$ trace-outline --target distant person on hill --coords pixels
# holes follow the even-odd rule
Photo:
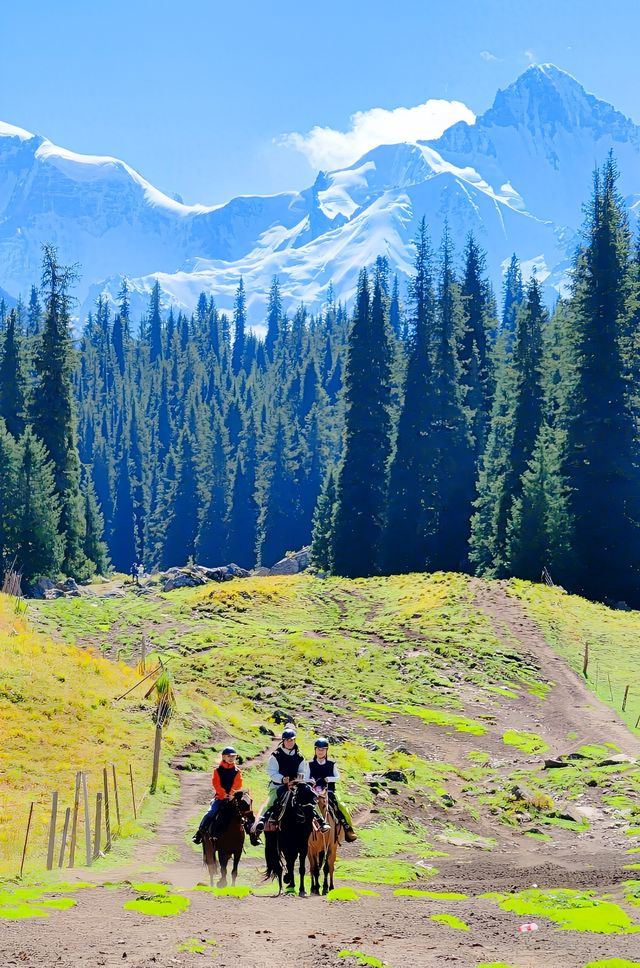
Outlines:
[[[329,741],[323,737],[319,737],[314,743],[314,757],[309,763],[309,771],[310,779],[313,783],[326,784],[328,790],[330,803],[344,827],[346,841],[351,843],[357,839],[357,835],[354,830],[350,813],[336,790],[336,783],[341,779],[336,763],[328,758]]]
[[[130,571],[131,576],[132,584],[139,584],[138,577],[138,563],[134,561],[131,566]]]
[[[214,822],[222,804],[227,801],[232,799],[235,793],[242,789],[243,783],[241,772],[236,765],[237,752],[233,747],[228,746],[223,749],[220,762],[212,774],[212,785],[215,792],[215,796],[211,803],[209,811],[203,817],[196,833],[192,839],[195,844],[201,844],[204,834],[212,830]]]
[[[257,836],[263,831],[266,821],[277,801],[289,788],[298,782],[309,782],[309,767],[297,746],[295,729],[289,725],[282,731],[280,744],[270,756],[267,766],[269,778],[269,791],[267,800],[261,810],[260,815],[254,826],[253,833]],[[316,807],[315,814],[322,831],[327,832],[330,828]]]

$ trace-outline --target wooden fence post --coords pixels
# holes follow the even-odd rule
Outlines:
[[[150,793],[155,795],[159,772],[160,757],[162,736],[162,724],[157,721],[155,729],[154,752],[153,757],[152,780],[151,779]]]
[[[82,773],[82,782],[84,806],[85,830],[86,860],[87,866],[91,866],[92,862],[91,833],[88,790],[86,773]]]
[[[52,870],[53,866],[55,839],[58,799],[58,791],[52,793],[52,801],[48,841],[47,864],[47,870]]]
[[[94,860],[98,858],[100,853],[102,813],[102,792],[97,792],[96,797],[95,824],[94,839],[94,845],[93,858]]]
[[[134,817],[136,820],[137,818],[136,798],[135,795],[134,780],[133,776],[132,765],[130,764],[129,768],[131,788]]]
[[[121,826],[121,820],[118,788],[117,779],[116,768],[115,764],[112,764],[112,771],[113,781],[116,812],[118,828]]]
[[[589,643],[585,641],[583,660],[583,675],[585,679],[588,678],[589,653]]]
[[[28,841],[34,806],[33,801],[30,806],[30,807],[25,838],[22,855],[20,870],[20,877],[22,877],[23,873]]]
[[[65,811],[65,815],[63,829],[59,859],[58,867],[62,868],[64,862],[64,858],[66,847],[67,837],[71,812],[71,808],[67,807]]]
[[[627,700],[629,692],[630,686],[628,683],[625,688],[622,704],[622,711],[623,713],[626,709]]]
[[[75,855],[77,835],[77,829],[79,806],[80,792],[81,776],[80,772],[76,773],[73,812],[71,831],[69,863],[69,868],[73,868],[75,861]]]
[[[105,841],[105,852],[108,852],[111,848],[111,833],[110,816],[109,797],[108,774],[106,766],[103,770],[103,786],[105,825],[106,840]]]

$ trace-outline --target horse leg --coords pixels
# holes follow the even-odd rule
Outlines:
[[[233,863],[231,875],[232,881],[232,886],[235,886],[238,872],[238,868],[241,855],[242,851],[241,847],[240,850],[236,850],[233,855]]]
[[[299,859],[300,885],[299,892],[299,896],[306,896],[305,883],[305,873],[307,852],[304,850],[300,852]]]
[[[222,853],[219,849],[218,854],[221,876],[217,885],[219,888],[223,888],[227,886],[227,867],[229,858],[229,854],[226,852]]]
[[[286,874],[284,878],[284,881],[287,886],[286,893],[295,894],[295,877],[294,873],[295,855],[291,853],[286,855]]]

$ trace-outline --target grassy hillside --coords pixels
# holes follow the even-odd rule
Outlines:
[[[129,594],[125,600],[82,598],[31,605],[34,619],[81,645],[135,662],[143,632],[171,665],[179,700],[181,737],[191,739],[186,766],[208,769],[224,741],[231,737],[246,759],[272,745],[263,728],[279,732],[278,722],[291,715],[299,725],[302,750],[310,752],[314,733],[329,734],[347,783],[347,798],[367,827],[359,844],[341,864],[342,876],[354,880],[404,882],[429,874],[430,858],[467,848],[510,850],[518,843],[544,853],[586,837],[596,849],[604,836],[607,847],[632,848],[640,813],[637,807],[640,775],[633,765],[598,766],[600,761],[623,748],[580,702],[572,704],[554,688],[549,669],[511,635],[499,634],[475,595],[480,584],[460,575],[434,574],[348,582],[307,576],[251,579],[168,594]],[[610,612],[565,595],[572,612],[558,610],[556,591],[520,584],[512,590],[544,625],[545,608],[553,613],[557,628],[595,630],[606,617],[610,633],[607,646],[612,683],[634,662],[627,653],[640,619],[637,613]],[[264,768],[261,762],[247,767],[248,782],[256,800],[265,793]],[[543,758],[572,752],[578,755],[565,770],[542,770]],[[65,755],[70,764],[76,762],[77,751],[71,746]],[[388,771],[400,771],[403,781],[383,777]],[[126,678],[123,666],[110,667]],[[639,703],[630,702],[630,716]]]

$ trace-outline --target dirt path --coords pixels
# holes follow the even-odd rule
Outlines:
[[[448,856],[435,860],[439,871],[428,883],[428,890],[462,892],[469,899],[450,901],[394,897],[393,887],[382,886],[353,903],[328,903],[322,898],[255,896],[245,899],[218,897],[192,888],[207,879],[198,854],[189,844],[186,833],[192,820],[206,809],[210,794],[210,773],[180,770],[180,799],[159,821],[154,838],[140,843],[130,864],[90,878],[97,882],[136,880],[167,881],[190,898],[190,909],[179,916],[159,920],[122,908],[134,895],[128,886],[79,891],[77,908],[30,922],[0,922],[0,966],[75,968],[130,966],[134,968],[166,968],[212,964],[220,968],[353,968],[356,962],[339,956],[343,950],[360,951],[393,968],[475,968],[479,963],[499,961],[522,968],[583,968],[588,962],[609,958],[640,959],[640,935],[594,935],[554,930],[546,921],[536,933],[520,935],[517,927],[529,918],[503,912],[491,901],[478,899],[483,892],[521,890],[536,884],[543,888],[572,887],[612,893],[621,902],[620,883],[631,875],[622,866],[628,859],[619,847],[623,832],[596,825],[595,832],[562,842],[549,853],[506,827],[493,852],[447,846]],[[606,738],[631,756],[640,753],[640,744],[549,647],[539,629],[499,584],[474,583],[475,604],[488,616],[500,640],[537,666],[543,678],[554,683],[546,699],[532,702],[522,709],[503,703],[486,708],[497,724],[495,735],[482,738],[496,762],[507,755],[499,735],[508,726],[544,733],[555,753]],[[391,749],[400,744],[430,760],[462,768],[468,751],[477,747],[477,737],[434,729],[409,716],[396,716],[392,722],[365,722],[353,716],[350,727]],[[451,808],[434,806],[428,816],[420,816],[430,839],[446,819],[480,834],[497,833],[487,812],[472,819],[466,810],[463,781],[458,778],[450,789],[457,803]],[[263,863],[259,853],[251,853],[242,860],[240,882],[258,884]],[[469,925],[468,933],[431,921],[432,914],[455,914]],[[178,947],[188,939],[215,940],[207,955],[183,952]],[[348,708],[326,711],[327,723],[346,727]],[[406,654],[420,647],[420,635],[406,633]],[[394,803],[400,809],[412,810],[408,789]],[[337,595],[331,601],[343,621],[346,611]],[[374,818],[375,806],[360,816],[360,823]],[[515,763],[532,761],[515,751]],[[176,855],[162,864],[168,848]],[[479,713],[480,703],[466,712]]]

